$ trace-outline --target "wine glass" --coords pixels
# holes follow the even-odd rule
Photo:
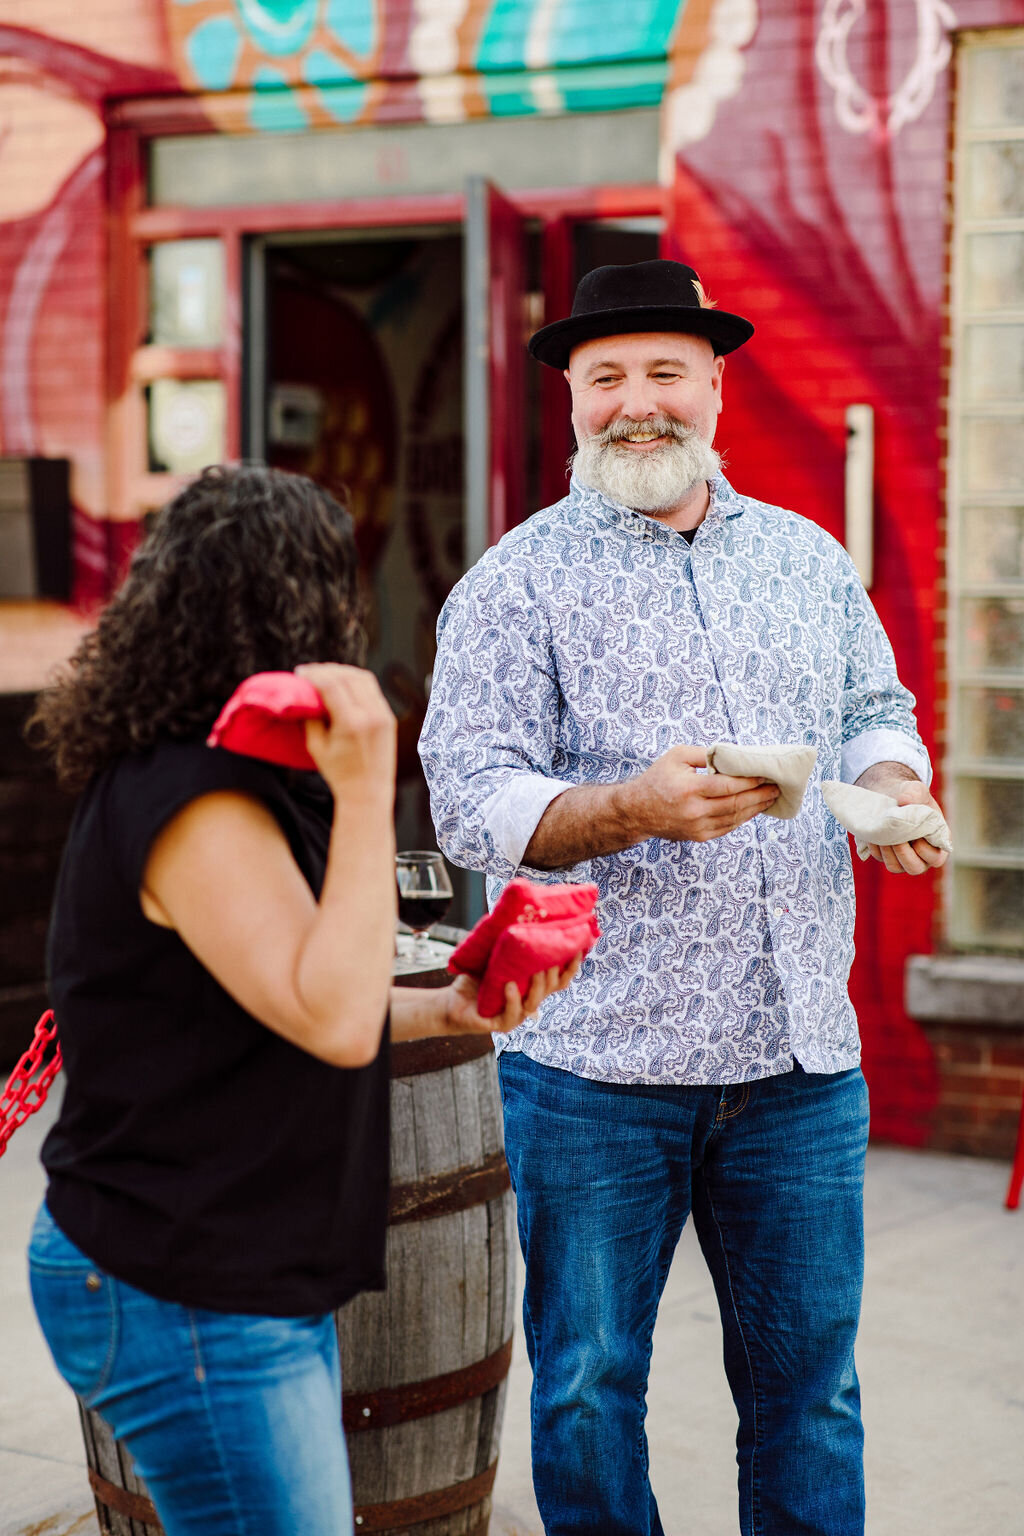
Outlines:
[[[409,957],[417,963],[432,959],[426,937],[432,926],[443,919],[453,898],[452,885],[442,856],[437,852],[414,850],[396,854],[396,875],[398,887],[398,918],[414,931],[414,942]]]

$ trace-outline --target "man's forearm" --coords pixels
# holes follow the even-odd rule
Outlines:
[[[919,775],[912,769],[899,761],[883,761],[870,766],[856,779],[856,786],[882,793],[891,793],[894,786],[901,782],[921,782]]]
[[[652,838],[704,842],[724,835],[768,808],[778,797],[778,786],[755,777],[712,774],[706,771],[707,748],[681,744],[669,749],[643,772],[615,785],[578,786],[564,791],[546,806],[521,861],[536,868],[554,870],[620,851]]]
[[[524,864],[538,869],[557,870],[597,857],[622,851],[651,835],[640,823],[627,782],[618,784],[577,786],[558,795],[546,808],[523,855]]]

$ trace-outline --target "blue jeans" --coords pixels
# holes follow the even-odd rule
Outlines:
[[[507,1155],[517,1198],[520,1239],[526,1263],[525,1332],[534,1377],[531,1407],[534,1485],[546,1536],[662,1536],[663,1529],[649,1480],[645,1401],[655,1317],[674,1251],[690,1212],[716,1289],[724,1333],[725,1366],[737,1411],[741,1536],[861,1536],[864,1527],[863,1438],[854,1351],[863,1276],[862,1185],[868,1126],[867,1090],[860,1070],[812,1077],[801,1070],[735,1087],[628,1086],[592,1081],[536,1064],[521,1052],[499,1056]]]
[[[38,1318],[60,1374],[89,1407],[99,1412],[130,1450],[139,1474],[144,1478],[168,1536],[352,1536],[352,1507],[346,1448],[341,1424],[340,1369],[336,1334],[332,1315],[286,1318],[216,1313],[158,1300],[104,1273],[62,1234],[43,1205],[36,1220],[29,1251],[31,1290]]]

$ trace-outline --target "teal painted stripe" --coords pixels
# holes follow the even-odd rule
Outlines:
[[[339,123],[349,123],[354,121],[364,109],[369,93],[369,87],[362,82],[347,86],[325,86],[317,88],[317,97],[322,107]]]
[[[524,4],[522,0],[495,0],[481,33],[476,62],[477,68],[483,72],[502,69],[523,69],[527,38],[534,8],[533,4]]]
[[[491,115],[512,117],[535,114],[539,109],[535,97],[528,89],[524,90],[519,86],[509,89],[504,86],[497,90],[490,90],[490,80],[480,79],[490,106]]]
[[[685,0],[629,0],[625,7],[617,0],[603,4],[598,0],[561,0],[554,14],[550,36],[552,61],[563,64],[665,57],[678,16],[686,9]]]
[[[666,57],[673,32],[686,6],[686,0],[630,0],[627,6],[620,0],[554,0],[545,34],[549,56],[544,67]],[[475,65],[482,72],[525,68],[531,29],[542,0],[495,0],[482,30]]]
[[[478,80],[494,116],[530,115],[543,110],[593,111],[657,106],[662,98],[668,74],[668,60],[660,59],[628,64],[578,66],[541,71],[505,71],[479,76]],[[541,87],[534,91],[535,81]]]
[[[630,82],[617,79],[610,84],[603,82],[589,83],[582,79],[568,79],[562,87],[566,109],[571,112],[585,112],[659,106],[663,96],[667,65],[661,70],[660,79],[638,80]]]
[[[268,66],[263,66],[254,73],[253,82],[254,90],[250,101],[249,112],[250,123],[254,129],[273,132],[289,132],[300,131],[308,127],[308,116],[282,74]]]

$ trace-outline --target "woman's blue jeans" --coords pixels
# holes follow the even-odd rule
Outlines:
[[[59,1372],[88,1406],[98,1411],[128,1447],[170,1536],[352,1536],[352,1508],[346,1448],[341,1422],[340,1369],[336,1334],[332,1315],[284,1318],[217,1313],[157,1300],[103,1272],[63,1235],[43,1205],[36,1220],[28,1255],[33,1302]]]
[[[536,1064],[521,1052],[499,1056],[506,1142],[526,1266],[525,1331],[534,1377],[531,1408],[534,1484],[546,1536],[660,1536],[663,1530],[649,1479],[645,1400],[655,1318],[674,1250],[690,1213],[715,1285],[723,1325],[725,1368],[739,1415],[738,1448],[741,1536],[861,1536],[864,1527],[863,1438],[854,1351],[863,1276],[862,1182],[868,1129],[867,1090],[860,1070],[813,1077],[801,1071],[731,1087],[628,1086],[593,1081]]]

